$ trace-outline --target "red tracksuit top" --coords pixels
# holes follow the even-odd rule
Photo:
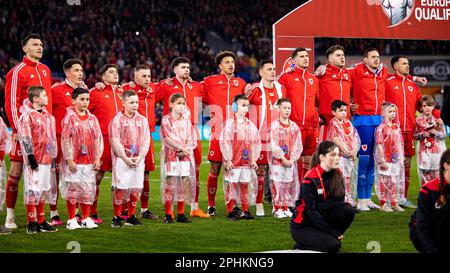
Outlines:
[[[305,69],[295,67],[295,69],[288,73],[283,73],[278,80],[287,90],[286,96],[291,100],[292,106],[292,110],[290,118],[300,126],[315,127],[319,127],[319,120],[316,108],[319,97],[319,84],[316,76]]]
[[[215,117],[211,128],[211,134],[220,133],[220,129],[227,119],[232,117],[231,106],[234,96],[244,94],[244,90],[246,86],[246,82],[241,78],[237,77],[227,78],[226,74],[218,74],[206,77],[202,83],[203,87],[202,101],[210,106],[211,117]],[[219,108],[223,112],[221,117],[216,117],[216,115]],[[216,131],[215,125],[219,126]]]
[[[414,132],[415,124],[415,115],[417,107],[418,102],[422,96],[419,88],[416,83],[414,83],[411,76],[403,77],[397,74],[395,74],[387,79],[385,84],[386,92],[385,100],[389,102],[393,103],[397,106],[398,110],[401,130],[404,132]]]
[[[69,83],[67,79],[63,82],[55,83],[52,87],[51,92],[53,101],[52,110],[56,125],[56,132],[57,138],[60,138],[62,133],[62,121],[66,115],[67,107],[72,106],[72,94],[75,87],[72,87]]]
[[[353,98],[354,103],[359,104],[359,108],[355,111],[357,115],[381,115],[381,105],[385,100],[385,81],[390,76],[388,71],[382,64],[376,74],[370,70],[365,63],[361,63],[347,70],[351,78]]]
[[[145,117],[148,121],[150,132],[155,132],[155,125],[156,121],[155,114],[155,105],[156,101],[155,101],[157,89],[154,83],[150,83],[149,88],[144,88],[135,83],[135,87],[131,87],[128,83],[122,85],[122,90],[126,91],[127,90],[133,90],[137,93],[139,100],[139,104],[138,113]]]
[[[116,113],[122,111],[123,107],[121,99],[121,95],[117,87],[113,89],[111,85],[105,85],[105,89],[101,90],[94,88],[91,89],[90,94],[90,103],[88,109],[92,114],[96,116],[99,122],[103,136],[108,136],[108,126],[111,120],[112,120]]]
[[[331,107],[331,103],[335,100],[342,100],[350,105],[350,99],[351,77],[345,67],[341,69],[337,67],[327,63],[326,67],[325,74],[319,78],[319,114],[323,116],[327,119],[327,122],[333,118]],[[348,111],[347,118],[351,117],[350,116],[350,111]]]
[[[52,84],[51,71],[46,65],[39,62],[35,63],[24,56],[22,61],[11,69],[6,76],[5,89],[5,109],[10,125],[14,132],[17,132],[18,121],[21,114],[19,110],[22,105],[24,100],[28,98],[28,90],[30,86],[43,86],[48,97],[48,103],[47,110],[51,115],[52,111],[52,99],[51,86]]]
[[[173,85],[171,86],[165,83],[165,79],[159,82],[159,87],[156,94],[156,102],[160,102],[163,101],[163,116],[169,114],[169,106],[170,104],[169,99],[172,94],[179,93],[183,95],[186,99],[186,106],[189,108],[191,117],[191,124],[198,124],[199,122],[198,118],[199,112],[201,108],[200,102],[202,101],[203,89],[202,85],[198,82],[192,81],[187,81],[184,86],[176,77],[172,77]]]

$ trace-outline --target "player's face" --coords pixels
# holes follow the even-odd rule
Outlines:
[[[175,114],[182,114],[185,110],[185,103],[186,103],[184,98],[178,98],[177,100],[172,103],[170,103],[170,106],[172,110]]]
[[[235,62],[233,58],[234,57],[229,56],[222,59],[220,64],[219,65],[220,70],[227,75],[230,75],[234,73],[235,69]]]
[[[137,71],[136,70],[134,78],[136,83],[137,84],[142,87],[145,88],[149,87],[151,80],[151,71],[148,69],[142,69]]]
[[[137,95],[133,96],[127,97],[123,103],[124,108],[126,112],[131,113],[136,113],[138,109],[139,105],[139,100]]]
[[[177,77],[183,79],[188,79],[190,74],[190,64],[186,63],[181,63],[174,67],[174,72]]]
[[[89,93],[86,93],[78,95],[76,99],[71,101],[73,104],[78,111],[82,112],[86,111],[89,105]]]
[[[23,48],[23,50],[26,54],[28,58],[35,60],[39,60],[42,58],[43,54],[43,44],[41,40],[39,39],[29,39]]]
[[[78,85],[79,84],[83,81],[83,69],[81,65],[79,64],[74,64],[69,70],[65,71],[66,78]]]
[[[280,115],[283,118],[289,118],[291,114],[291,103],[287,102],[283,102],[279,107]]]
[[[331,151],[324,155],[320,155],[320,161],[323,165],[323,166],[329,170],[333,169],[337,169],[339,166],[339,148],[337,147],[331,150]]]
[[[369,53],[368,51],[368,56],[364,58],[364,60],[365,64],[374,69],[375,69],[379,68],[380,64],[380,57],[378,52],[376,51],[370,51]]]
[[[43,106],[47,106],[48,104],[48,98],[45,91],[42,91],[37,99],[37,101],[36,101],[38,105]]]
[[[335,66],[340,68],[344,68],[345,66],[345,55],[343,51],[341,50],[336,50],[336,51],[329,55],[328,59],[330,63],[331,64]]]
[[[400,74],[405,76],[409,75],[409,63],[408,59],[404,58],[400,58],[396,64],[394,66],[395,70]]]
[[[267,81],[274,81],[275,79],[276,74],[275,71],[275,67],[274,65],[270,63],[266,63],[259,71],[261,78]]]
[[[297,67],[298,66],[299,68],[306,69],[309,65],[309,56],[307,52],[308,51],[299,51],[301,52],[297,52],[297,54],[295,58],[293,60]]]
[[[249,101],[247,100],[242,99],[237,102],[238,107],[237,109],[237,113],[243,116],[244,116],[248,113],[249,109]]]
[[[118,83],[119,79],[118,72],[116,68],[112,67],[110,67],[102,76],[102,81],[103,79],[104,83],[114,85]]]
[[[345,106],[341,106],[340,108],[336,109],[336,111],[332,111],[336,118],[341,121],[345,119],[347,115],[347,106],[343,105]]]
[[[429,106],[431,105],[429,105],[425,102],[423,102],[422,105],[422,110],[425,115],[430,115],[432,112],[434,108],[434,105]]]

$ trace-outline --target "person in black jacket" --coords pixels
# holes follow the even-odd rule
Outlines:
[[[318,145],[316,152],[313,156],[312,163],[313,168],[306,174],[302,183],[299,199],[296,204],[290,227],[292,237],[297,244],[293,247],[297,249],[325,252],[338,252],[341,246],[341,242],[344,237],[344,233],[349,227],[353,221],[355,212],[351,205],[344,202],[345,192],[344,179],[342,174],[338,168],[339,160],[339,149],[333,142],[325,141]]]
[[[410,238],[417,251],[424,253],[450,253],[450,190],[450,186],[448,181],[450,181],[450,149],[447,149],[442,155],[440,161],[439,176],[424,185],[420,190],[418,201],[418,207],[412,215],[409,225],[410,233]]]

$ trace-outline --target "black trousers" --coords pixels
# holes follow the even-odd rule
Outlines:
[[[296,243],[295,248],[305,250],[309,250],[334,253],[338,252],[341,246],[341,241],[327,233],[320,230],[314,226],[301,225],[291,222],[291,235]],[[354,218],[355,212],[353,207],[346,203],[342,203],[335,206],[328,211],[327,212],[324,217],[326,221],[329,225],[337,230],[342,234],[346,231],[351,224]]]

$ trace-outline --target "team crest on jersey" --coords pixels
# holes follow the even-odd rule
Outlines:
[[[343,75],[346,81],[347,79],[348,81],[348,74],[347,73]]]
[[[367,150],[368,146],[366,144],[362,144],[364,145],[361,145],[362,150],[365,151]]]
[[[309,78],[308,80],[310,85],[312,86],[314,82],[312,78]]]
[[[413,91],[413,87],[412,86],[408,86],[408,89],[411,93]]]
[[[259,160],[263,160],[264,156],[265,155],[260,155],[259,158]]]
[[[239,82],[237,81],[239,80],[233,80],[234,85],[237,87]]]
[[[47,76],[46,70],[42,70],[42,73],[46,78]]]
[[[213,156],[214,156],[214,151],[210,151],[210,155]]]
[[[188,84],[189,89],[192,89],[192,84],[188,83],[187,86]]]

